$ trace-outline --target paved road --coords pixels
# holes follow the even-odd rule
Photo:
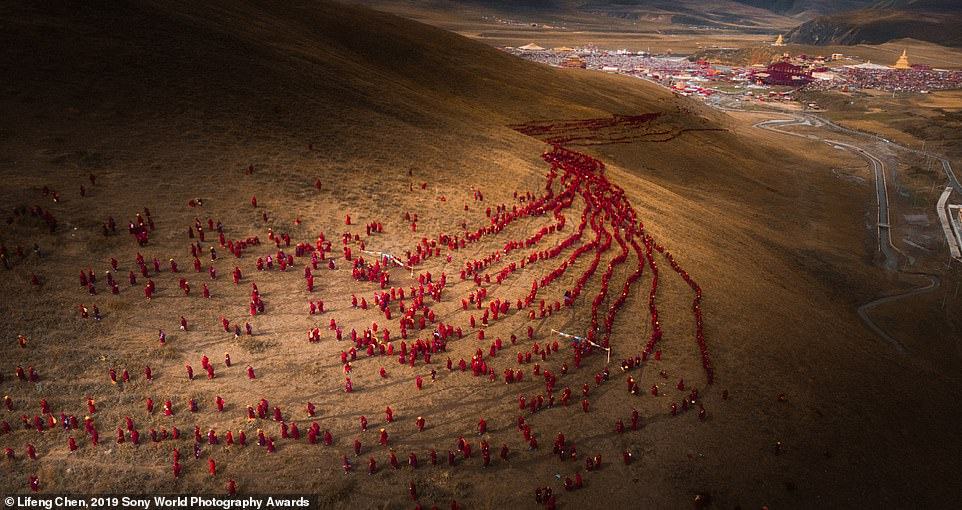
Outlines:
[[[890,148],[918,154],[938,160],[941,164],[949,184],[956,192],[962,194],[962,184],[955,173],[949,160],[936,153],[906,147],[878,136],[844,127],[817,115],[810,113],[768,112],[741,110],[717,105],[713,105],[718,109],[724,111],[754,113],[768,113],[779,114],[791,117],[782,119],[774,119],[758,123],[754,126],[799,137],[811,139],[819,139],[814,135],[806,135],[778,129],[773,127],[779,125],[785,126],[796,125],[803,125],[815,127],[826,126],[838,131],[860,138],[867,138],[879,143],[883,143]]]
[[[883,160],[860,147],[834,140],[823,140],[831,145],[845,148],[862,156],[870,162],[875,178],[875,185],[877,201],[877,228],[878,246],[885,257],[885,267],[893,271],[898,269],[898,254],[904,254],[892,243],[891,226],[887,188],[887,182]]]
[[[887,145],[888,147],[921,155],[935,159],[941,162],[945,174],[951,187],[958,193],[962,193],[962,185],[954,172],[950,161],[942,156],[928,151],[924,151],[903,146],[883,138],[843,127],[828,120],[813,114],[804,114],[809,117],[812,118],[825,125],[854,136],[872,138]]]
[[[877,230],[878,248],[884,255],[886,269],[894,271],[898,269],[898,254],[903,254],[892,242],[886,177],[884,164],[881,158],[870,153],[861,147],[840,141],[821,138],[813,134],[806,135],[778,128],[799,125],[817,127],[824,124],[819,118],[814,122],[803,117],[797,117],[792,119],[775,119],[763,121],[755,124],[755,127],[803,138],[822,141],[834,147],[841,147],[858,154],[869,161],[875,177],[875,184],[877,203]]]
[[[889,148],[908,152],[937,160],[941,163],[943,170],[946,177],[948,186],[958,194],[962,195],[962,184],[955,173],[949,160],[941,155],[926,151],[906,147],[877,136],[864,133],[840,126],[830,121],[808,113],[809,117],[821,123],[834,129],[864,138],[869,138],[882,143]],[[941,210],[944,204],[937,205],[937,213],[945,228],[944,212]],[[956,255],[957,247],[955,251],[950,249],[950,257],[955,260],[962,261],[962,256]],[[952,238],[946,237],[951,249],[954,243]]]
[[[946,187],[940,197],[937,203],[936,210],[943,230],[943,234],[947,240],[951,256],[956,259],[962,260],[962,253],[960,253],[960,249],[958,241],[958,233],[962,231],[958,224],[957,218],[949,218],[950,210],[946,207],[947,201],[952,191],[952,187]]]
[[[927,278],[928,284],[897,294],[880,298],[857,307],[857,314],[866,326],[880,337],[891,344],[900,354],[907,354],[907,349],[903,344],[886,332],[872,320],[869,312],[878,306],[933,291],[939,288],[941,281],[939,277],[931,274],[899,271],[897,253],[907,258],[910,264],[914,262],[912,258],[897,248],[892,241],[886,176],[884,162],[880,157],[859,146],[835,140],[820,138],[815,135],[807,135],[779,128],[800,125],[816,127],[829,127],[861,136],[867,135],[843,128],[816,116],[794,116],[789,119],[773,119],[756,123],[755,127],[803,138],[822,141],[830,145],[855,152],[869,161],[875,176],[875,187],[878,207],[877,226],[878,249],[885,255],[885,267],[890,270]],[[884,140],[880,140],[897,148],[936,158],[942,162],[944,171],[952,186],[961,192],[962,190],[948,160],[936,155],[903,147]]]
[[[877,325],[871,318],[867,312],[881,305],[917,295],[922,294],[936,290],[940,285],[940,278],[935,275],[924,273],[905,273],[908,274],[914,274],[925,277],[929,279],[929,284],[898,294],[877,299],[858,307],[857,312],[860,318],[871,330],[891,344],[900,353],[904,354],[908,351],[903,344],[888,334]]]

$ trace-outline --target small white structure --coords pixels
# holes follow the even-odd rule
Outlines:
[[[869,62],[864,62],[866,63],[844,66],[847,68],[869,70],[887,70],[892,69],[888,66],[876,64]]]

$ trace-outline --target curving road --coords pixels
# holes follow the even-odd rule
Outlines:
[[[897,255],[901,255],[907,259],[910,265],[914,263],[914,259],[903,252],[892,242],[887,183],[884,163],[881,157],[871,153],[863,147],[840,141],[822,138],[811,134],[807,135],[779,128],[794,126],[829,127],[861,137],[868,135],[839,126],[816,116],[794,115],[787,119],[771,119],[756,123],[754,127],[811,140],[818,140],[838,148],[843,148],[858,154],[870,162],[875,178],[875,188],[878,207],[877,220],[877,229],[878,249],[885,255],[885,269],[899,272],[903,274],[925,277],[929,280],[928,284],[894,295],[882,297],[857,307],[857,314],[869,329],[888,342],[901,354],[907,353],[906,346],[887,333],[871,319],[869,312],[878,306],[933,291],[939,288],[941,281],[937,275],[917,272],[908,272],[899,270],[899,260]],[[909,149],[885,140],[880,140],[896,148],[935,158],[941,161],[949,182],[957,191],[962,192],[962,187],[956,177],[948,160],[937,155],[913,149]]]
[[[898,269],[898,258],[896,254],[902,255],[908,259],[910,264],[914,263],[914,259],[903,252],[894,244],[892,240],[887,187],[887,180],[883,161],[878,157],[857,146],[834,140],[823,140],[833,146],[842,147],[856,153],[870,161],[875,178],[875,185],[878,208],[877,219],[877,228],[878,246],[885,257],[885,268],[893,271]],[[883,238],[887,242],[882,242]]]
[[[871,310],[881,305],[913,296],[922,294],[936,290],[940,285],[941,281],[938,276],[926,273],[912,273],[904,272],[904,274],[911,274],[925,277],[929,279],[930,284],[901,293],[890,296],[880,298],[864,304],[857,308],[857,313],[866,326],[895,347],[897,351],[903,354],[908,351],[903,344],[880,328],[870,317],[868,313]]]
[[[927,151],[909,148],[876,136],[875,138],[892,148],[909,152],[932,158],[941,162],[945,174],[950,186],[958,193],[962,193],[962,185],[955,174],[949,160],[937,154]],[[813,114],[808,115],[817,120],[822,124],[852,135],[861,137],[872,136],[866,133],[843,127],[828,120],[817,116]]]
[[[763,121],[755,124],[754,127],[807,139],[818,140],[835,147],[843,148],[859,155],[869,161],[875,178],[875,185],[877,205],[877,230],[878,248],[883,254],[885,258],[884,266],[889,270],[898,270],[898,254],[905,255],[892,243],[890,214],[884,163],[881,158],[870,153],[861,147],[840,141],[820,138],[815,135],[806,135],[778,128],[798,125],[818,127],[823,123],[814,123],[802,116],[790,119],[775,119]]]

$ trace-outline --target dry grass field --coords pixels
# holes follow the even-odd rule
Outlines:
[[[617,4],[602,8],[574,8],[578,3],[567,9],[533,9],[513,8],[509,5],[417,1],[375,0],[350,0],[350,3],[360,4],[442,28],[496,47],[519,46],[533,42],[545,47],[578,46],[592,44],[604,49],[628,49],[634,51],[670,52],[689,54],[708,47],[741,47],[748,44],[763,44],[773,42],[775,33],[789,30],[797,22],[791,18],[743,6],[740,11],[727,13],[731,18],[745,20],[755,29],[747,30],[745,25],[721,26],[710,29],[694,27],[676,19],[680,12],[689,10],[690,6],[681,5],[667,6],[621,5],[626,11],[641,10],[620,16]],[[723,5],[701,2],[694,8],[720,11],[732,6],[732,2]]]
[[[0,437],[16,458],[0,461],[0,493],[28,493],[28,476],[38,476],[41,492],[223,493],[230,478],[241,493],[313,493],[332,508],[412,508],[407,483],[416,481],[422,506],[470,508],[535,508],[534,488],[551,486],[562,508],[678,507],[699,503],[724,508],[951,507],[960,495],[944,474],[960,469],[958,322],[936,334],[893,325],[907,344],[927,352],[900,354],[861,325],[854,308],[881,293],[915,285],[877,266],[871,186],[836,177],[833,168],[868,177],[862,160],[752,127],[757,117],[731,117],[635,79],[533,65],[456,34],[387,14],[325,1],[284,3],[159,1],[130,2],[11,3],[0,7],[0,72],[11,78],[0,83],[0,235],[12,268],[0,271],[0,313],[4,319],[0,389],[13,403],[0,414],[14,429]],[[513,193],[542,193],[549,168],[540,158],[547,144],[510,128],[523,123],[660,113],[646,129],[673,136],[639,136],[629,144],[571,145],[606,162],[608,179],[622,187],[646,228],[702,286],[706,339],[715,364],[715,383],[707,386],[695,343],[690,289],[664,262],[657,300],[665,333],[660,357],[631,372],[643,392],[631,396],[616,360],[639,354],[650,330],[645,292],[652,280],[647,270],[613,325],[611,381],[595,385],[605,357],[593,353],[575,370],[569,345],[550,330],[585,331],[598,273],[574,305],[542,320],[514,312],[486,327],[487,340],[477,341],[459,301],[476,287],[457,276],[464,262],[485,256],[545,225],[548,217],[524,218],[499,234],[418,266],[417,272],[447,273],[448,287],[433,308],[441,320],[466,331],[428,364],[400,365],[395,356],[359,356],[352,366],[353,393],[345,393],[341,353],[352,344],[335,340],[327,321],[361,332],[376,320],[398,342],[398,320],[350,306],[352,293],[371,301],[377,285],[355,281],[341,256],[334,271],[320,267],[313,294],[304,289],[304,256],[288,271],[256,271],[255,259],[277,252],[267,232],[289,233],[293,245],[325,235],[338,255],[342,233],[358,234],[368,248],[402,254],[421,240],[487,225],[484,208],[517,204]],[[573,391],[573,404],[534,412],[518,410],[517,396],[544,393],[545,385],[515,355],[558,339],[562,347],[541,364]],[[256,236],[263,242],[235,258],[209,233],[201,249],[217,248],[216,280],[192,269],[188,229],[208,218],[222,222],[227,240]],[[39,415],[42,398],[55,414],[87,415],[86,399],[96,400],[97,446],[82,431],[23,429],[21,417]],[[246,408],[264,398],[305,434],[312,420],[334,437],[330,446],[280,438],[278,422],[247,419]],[[444,459],[461,435],[477,446],[478,418],[486,418],[493,463],[483,469],[478,453],[450,468]],[[490,287],[491,295],[514,301],[553,266],[539,262]],[[162,262],[152,300],[126,281],[138,252]],[[248,447],[202,444],[200,459],[193,457],[193,427],[247,433]],[[495,382],[445,367],[445,359],[469,359],[480,347],[500,378]],[[140,248],[125,227],[146,207],[157,226]],[[696,386],[707,416],[668,410]],[[141,445],[115,444],[115,431],[128,415],[141,433]],[[561,462],[550,447],[559,431],[577,446],[578,460]],[[384,426],[403,467],[391,470],[376,434]],[[531,424],[541,447],[529,451],[516,426],[519,413]],[[559,300],[576,277],[570,272],[543,291],[545,300]],[[247,305],[252,282],[266,302],[266,312],[249,318]],[[224,333],[219,318],[252,325],[253,336]],[[182,439],[151,442],[147,431],[177,426]],[[58,221],[53,232],[20,206],[48,210]],[[641,430],[615,433],[616,420],[628,422],[633,409],[641,413]],[[118,296],[102,283],[111,258],[117,258]],[[97,296],[77,285],[80,270],[97,273]],[[258,428],[277,439],[275,454],[255,445]],[[507,385],[499,376],[504,368],[524,369],[524,382]],[[36,367],[39,383],[17,381],[15,367]],[[579,471],[585,487],[566,493],[561,480]],[[99,306],[103,320],[80,319],[79,304]],[[180,449],[184,471],[176,480],[170,469],[172,449]],[[417,286],[405,270],[393,269],[392,285]],[[611,286],[619,289],[635,260],[615,270]],[[110,384],[111,369],[130,371],[130,383]],[[504,349],[488,359],[487,346],[497,336],[507,341]],[[119,224],[117,234],[102,235],[101,224],[111,215]],[[208,381],[199,360],[209,355],[217,376]],[[325,301],[324,314],[308,315],[308,299]],[[580,407],[582,384],[590,385],[590,413]],[[602,469],[586,472],[584,458],[598,454]],[[364,224],[381,221],[385,232],[365,236]],[[319,326],[322,341],[309,344],[305,332]],[[950,297],[946,307],[957,317],[962,301]],[[404,464],[411,451],[421,459],[417,470]],[[380,471],[367,475],[367,458],[376,457]],[[354,472],[343,473],[341,455],[352,458]],[[177,288],[181,276],[191,283],[189,297]],[[37,461],[25,457],[26,443],[36,445]],[[235,265],[244,273],[239,286],[230,281]],[[166,399],[173,401],[174,416],[159,412]],[[208,475],[207,458],[217,459],[217,476]],[[554,233],[541,241],[551,246],[567,235]],[[164,261],[177,260],[182,274],[172,274]],[[384,407],[394,408],[395,422],[385,424]],[[438,451],[439,466],[427,463],[431,447]],[[364,446],[356,459],[351,448],[356,437]],[[187,332],[177,330],[182,314],[190,320]],[[510,449],[507,461],[496,457],[503,443]],[[188,382],[183,365],[192,364],[196,377]],[[362,414],[371,422],[367,433],[357,425]],[[907,321],[921,309],[892,314]],[[416,233],[404,215],[418,213]],[[307,401],[317,405],[317,417],[306,415]]]
[[[950,69],[962,68],[962,52],[958,49],[909,38],[878,44],[836,45],[807,45],[790,43],[778,48],[771,46],[777,34],[787,32],[799,22],[796,18],[772,15],[763,17],[755,10],[732,14],[752,21],[758,31],[735,27],[709,30],[699,29],[672,22],[671,16],[645,16],[621,18],[587,10],[563,11],[556,13],[545,10],[510,10],[468,3],[384,0],[350,0],[351,3],[360,4],[442,28],[495,47],[516,46],[534,43],[547,48],[566,46],[575,47],[593,44],[602,49],[623,49],[685,55],[698,54],[717,62],[741,65],[769,62],[772,57],[783,53],[827,56],[836,53],[887,65],[893,64],[904,49],[908,51],[912,62]],[[511,20],[511,24],[498,21]]]
[[[925,147],[962,163],[962,140],[960,136],[962,124],[962,91],[938,91],[927,94],[905,93],[894,94],[871,90],[847,93],[838,91],[820,92],[803,92],[802,101],[814,101],[826,109],[825,116],[842,125],[869,133],[874,133],[909,147],[920,149]]]

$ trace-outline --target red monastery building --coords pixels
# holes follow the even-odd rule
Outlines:
[[[756,74],[756,78],[768,85],[797,86],[801,86],[810,83],[813,79],[810,71],[806,71],[800,66],[795,65],[788,62],[783,61],[770,64],[764,72]]]

